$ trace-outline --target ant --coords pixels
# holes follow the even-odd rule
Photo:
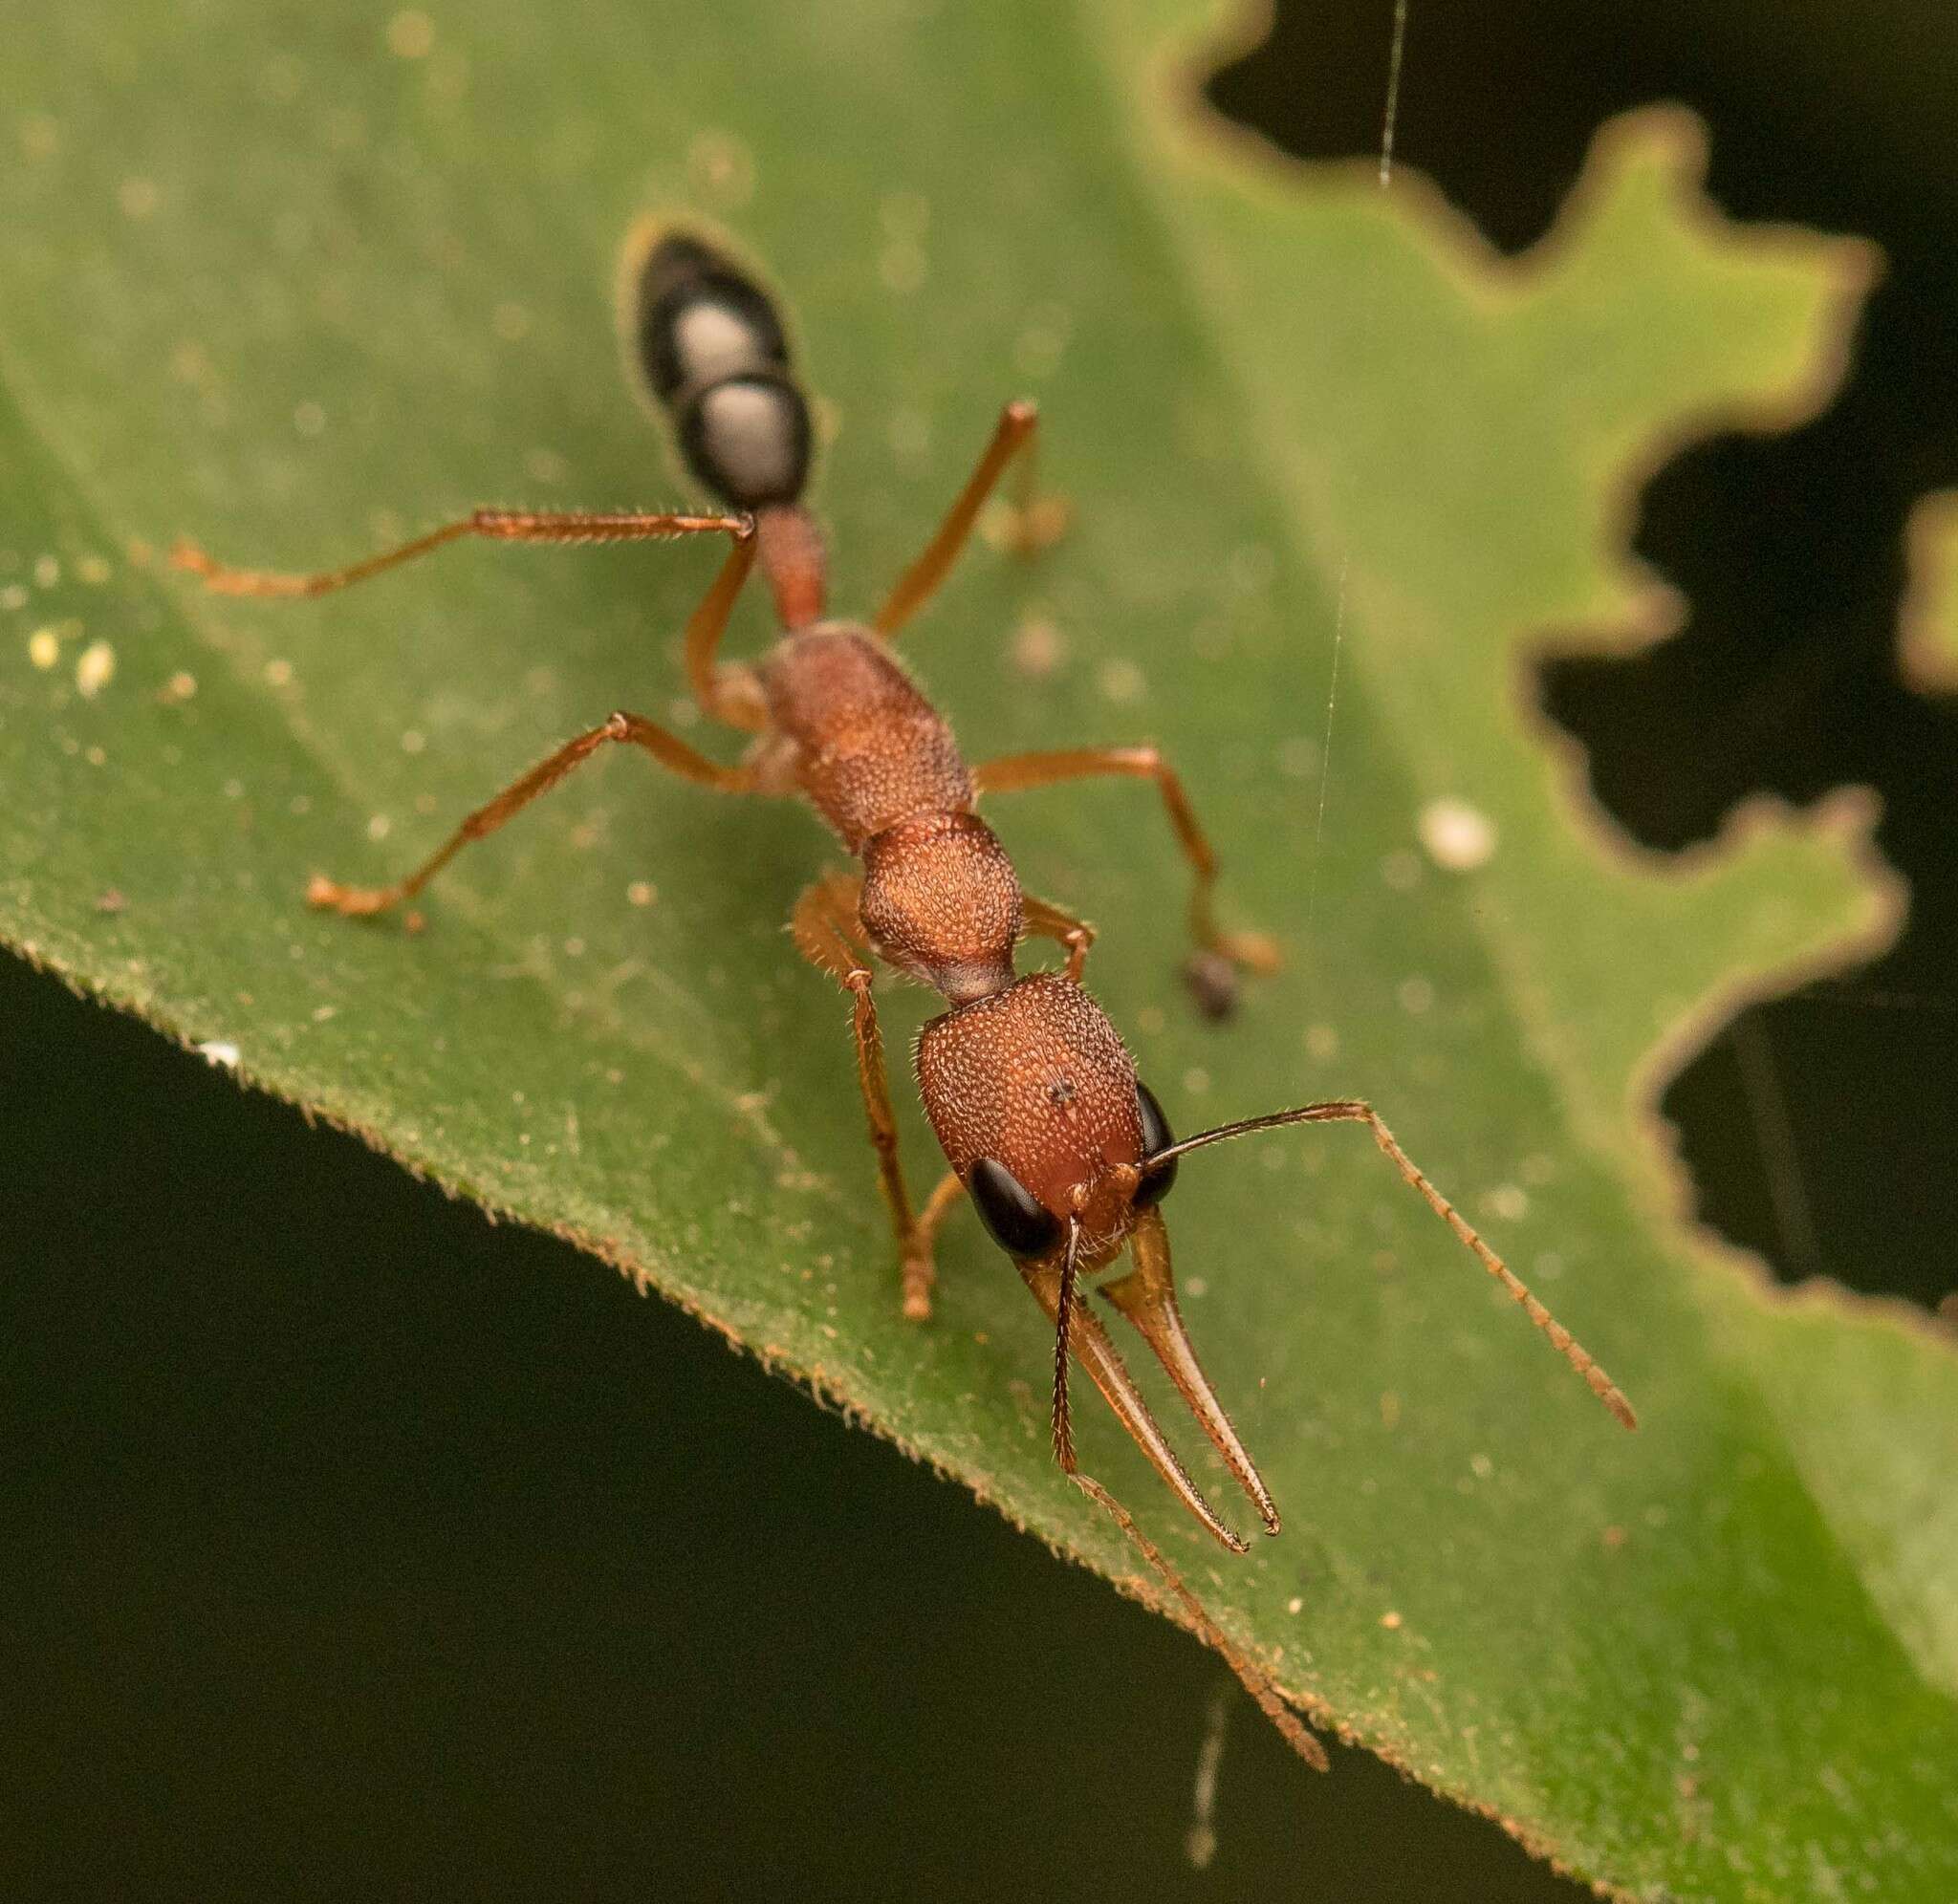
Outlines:
[[[486,837],[610,744],[635,746],[678,776],[723,792],[807,799],[861,866],[816,879],[795,903],[791,929],[799,953],[839,984],[852,1002],[858,1076],[901,1266],[903,1314],[929,1317],[935,1233],[963,1193],[1055,1329],[1051,1429],[1057,1464],[1112,1516],[1300,1754],[1323,1769],[1325,1753],[1259,1668],[1230,1643],[1124,1507],[1077,1465],[1069,1406],[1070,1361],[1077,1358],[1164,1481],[1215,1541],[1239,1554],[1250,1545],[1213,1511],[1164,1434],[1081,1287],[1129,1249],[1134,1266],[1098,1290],[1139,1331],[1270,1534],[1281,1525],[1272,1498],[1203,1370],[1179,1311],[1162,1204],[1188,1153],[1253,1132],[1304,1123],[1359,1121],[1402,1175],[1628,1428],[1635,1418],[1622,1394],[1415,1165],[1367,1102],[1336,1099],[1223,1125],[1179,1141],[1109,1020],[1079,984],[1094,930],[1059,907],[1023,892],[1005,849],[974,807],[979,797],[1106,774],[1152,780],[1190,871],[1191,987],[1210,1016],[1229,1010],[1239,970],[1270,971],[1279,961],[1270,939],[1220,930],[1211,914],[1217,862],[1174,769],[1150,746],[1027,753],[968,767],[941,718],[892,654],[892,641],[944,581],[1008,465],[1020,457],[1013,540],[1028,552],[1053,537],[1058,508],[1033,494],[1033,404],[1012,401],[942,525],[867,625],[828,616],[822,531],[804,504],[814,432],[776,305],[724,241],[685,227],[646,224],[627,243],[620,314],[635,367],[670,421],[686,466],[730,513],[535,512],[485,508],[347,568],[303,576],[230,568],[184,542],[172,558],[218,593],[253,597],[309,597],[340,589],[465,536],[555,544],[726,535],[730,549],[685,631],[685,669],[703,712],[754,737],[738,765],[719,764],[642,716],[621,711],[568,742],[472,813],[418,870],[383,888],[313,878],[308,901],[349,917],[375,916],[408,902],[466,844]],[[950,1006],[920,1034],[915,1067],[925,1110],[951,1169],[915,1210],[902,1172],[874,990],[873,958],[940,992]],[[782,637],[754,665],[716,658],[733,605],[757,562],[772,592]],[[1055,940],[1067,953],[1063,970],[1016,974],[1013,950],[1028,934]]]

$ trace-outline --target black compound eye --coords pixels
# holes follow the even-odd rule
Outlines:
[[[1142,1137],[1142,1176],[1132,1200],[1133,1207],[1147,1208],[1161,1201],[1174,1184],[1180,1162],[1178,1158],[1152,1170],[1148,1159],[1175,1143],[1174,1136],[1159,1103],[1147,1086],[1138,1081],[1137,1092]]]
[[[1033,1197],[1004,1166],[988,1157],[974,1162],[966,1184],[984,1224],[1000,1246],[1017,1258],[1036,1257],[1051,1249],[1059,1237],[1059,1222]]]

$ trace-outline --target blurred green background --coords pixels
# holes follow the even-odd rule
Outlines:
[[[5,1476],[1,1888],[11,1896],[425,1894],[1548,1898],[1578,1895],[1503,1839],[1356,1754],[1314,1781],[1240,1699],[1229,1703],[1209,1870],[1192,1871],[1183,1848],[1221,1665],[871,1439],[846,1429],[598,1265],[475,1213],[11,963],[1,966],[0,1470]],[[1923,487],[1958,481],[1950,358],[1958,34],[1893,4],[1833,18],[1750,6],[1711,22],[1680,7],[1599,16],[1515,0],[1453,11],[1414,3],[1402,86],[1399,161],[1427,168],[1508,247],[1540,231],[1599,117],[1648,97],[1686,97],[1713,119],[1713,191],[1734,211],[1873,233],[1891,255],[1849,394],[1794,440],[1713,444],[1681,460],[1653,486],[1640,545],[1698,605],[1683,637],[1643,660],[1552,670],[1546,696],[1593,750],[1599,790],[1653,844],[1702,838],[1745,790],[1873,780],[1886,795],[1885,844],[1916,888],[1911,934],[1882,968],[1842,989],[1751,1011],[1670,1093],[1709,1214],[1792,1272],[1817,1267],[1934,1303],[1951,1287],[1949,1129],[1958,1054],[1951,710],[1902,695],[1888,662],[1903,508]],[[1301,153],[1377,150],[1392,5],[1379,1],[1282,11],[1272,44],[1218,78],[1218,101]],[[1763,1119],[1762,1057],[1786,1110],[1799,1207]]]

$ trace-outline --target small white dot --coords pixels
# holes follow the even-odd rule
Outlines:
[[[1519,1185],[1512,1183],[1503,1183],[1489,1190],[1482,1200],[1484,1208],[1492,1216],[1503,1221],[1519,1222],[1527,1216],[1530,1204],[1528,1193]]]
[[[685,162],[688,180],[694,188],[725,208],[740,206],[751,197],[756,184],[756,163],[751,148],[731,133],[711,128],[698,133],[688,146]]]
[[[1428,803],[1420,812],[1416,830],[1424,847],[1438,865],[1451,872],[1468,872],[1486,864],[1495,852],[1497,835],[1494,824],[1484,812],[1458,797],[1444,797]]]
[[[116,656],[112,645],[103,639],[89,644],[78,659],[76,673],[76,689],[84,699],[93,699],[113,678],[116,668]]]
[[[404,10],[391,18],[386,31],[386,41],[389,51],[402,59],[418,59],[425,56],[432,49],[435,39],[435,25],[426,13],[416,10]]]

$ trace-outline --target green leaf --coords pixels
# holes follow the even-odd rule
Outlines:
[[[835,988],[793,960],[780,921],[828,850],[808,821],[604,763],[444,876],[422,937],[317,919],[300,901],[306,874],[387,875],[555,740],[623,703],[665,717],[680,690],[675,636],[717,552],[457,550],[337,599],[279,609],[199,595],[153,554],[181,531],[235,559],[314,567],[480,502],[657,505],[683,493],[617,373],[608,290],[619,236],[646,206],[685,204],[731,224],[793,291],[807,364],[837,428],[820,478],[846,605],[867,604],[917,546],[1009,394],[1037,394],[1077,527],[1031,579],[981,551],[906,643],[973,754],[1153,736],[1183,768],[1228,860],[1230,911],[1283,937],[1293,963],[1223,1030],[1195,1023],[1172,978],[1183,871],[1147,798],[1120,785],[1000,800],[993,815],[1028,879],[1102,924],[1090,976],[1178,1124],[1361,1092],[1634,1396],[1645,1425],[1622,1436],[1355,1132],[1298,1132],[1191,1159],[1170,1207],[1193,1331],[1289,1519],[1285,1538],[1228,1563],[1183,1522],[1108,1420],[1083,1410],[1083,1448],[1235,1634],[1313,1711],[1590,1878],[1643,1896],[1950,1895],[1957,1879],[1957,1364],[1908,1314],[1825,1289],[1773,1295],[1756,1266],[1696,1237],[1653,1104],[1659,1084],[1738,1002],[1881,943],[1898,912],[1857,804],[1741,815],[1716,853],[1667,863],[1616,840],[1531,708],[1527,659],[1545,639],[1626,646],[1664,631],[1666,602],[1621,551],[1631,486],[1689,432],[1790,420],[1825,394],[1867,260],[1855,246],[1727,226],[1698,198],[1692,126],[1656,114],[1613,128],[1552,241],[1506,268],[1414,178],[1287,168],[1202,124],[1186,100],[1206,11],[1186,0],[1122,7],[586,9],[576,34],[540,11],[490,0],[451,21],[356,24],[311,8],[64,9],[10,45],[0,322],[0,933],[25,953],[490,1206],[578,1240],[1146,1598],[1159,1592],[1047,1456],[1044,1326],[975,1224],[948,1229],[934,1322],[902,1322]],[[1423,856],[1421,816],[1446,798],[1493,823],[1494,855],[1457,875]],[[1023,667],[1028,620],[1055,631],[1056,668]],[[894,1006],[894,1047],[926,1013],[916,995]]]

